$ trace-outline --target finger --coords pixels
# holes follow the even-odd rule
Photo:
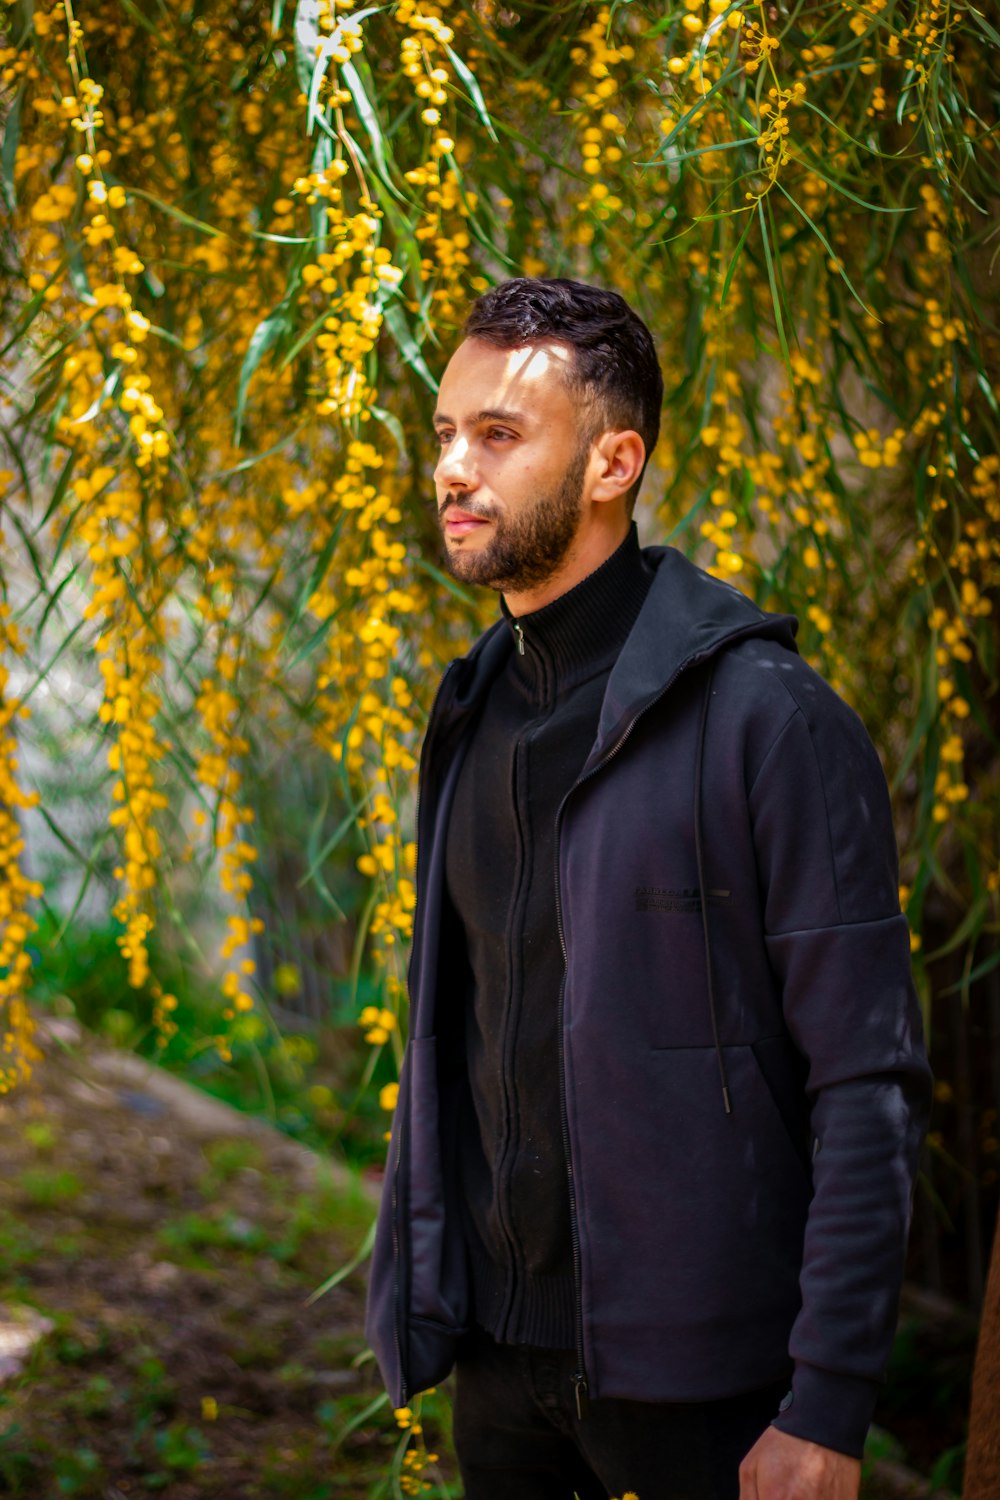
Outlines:
[[[757,1482],[757,1468],[756,1459],[752,1451],[741,1463],[739,1471],[740,1488],[739,1493],[739,1500],[760,1500]]]

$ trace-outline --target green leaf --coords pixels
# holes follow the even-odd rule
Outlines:
[[[366,803],[366,794],[353,805],[332,834],[321,847],[315,851],[310,859],[309,867],[298,882],[298,887],[301,888],[316,878],[322,866],[352,828],[356,826],[357,820]]]
[[[968,14],[987,37],[995,46],[1000,47],[1000,33],[989,23],[984,15],[974,7],[969,6]]]
[[[300,661],[305,659],[322,643],[329,631],[336,617],[336,612],[322,621],[302,645],[301,645],[287,664],[287,670],[290,674]]]
[[[311,884],[316,893],[333,914],[338,921],[347,923],[347,914],[336,899],[319,870],[313,873]]]
[[[187,226],[214,237],[226,238],[225,232],[184,212],[175,206],[167,203],[147,191],[132,185],[125,185],[125,190],[130,197],[137,197],[145,200],[175,220]]]
[[[384,319],[403,358],[421,377],[430,390],[436,394],[438,387],[438,383],[427,366],[411,332],[403,309],[397,301],[387,304],[384,310]]]
[[[343,43],[339,25],[332,34],[317,42],[314,57],[312,77],[308,91],[307,109],[308,127],[311,133],[313,123],[325,124],[318,102],[319,92],[333,53]],[[342,19],[359,23],[376,11],[380,7],[369,7]],[[345,69],[350,64],[341,64],[341,72]],[[333,137],[336,132],[328,131]]]
[[[91,880],[98,868],[104,846],[112,836],[113,830],[106,824],[96,836],[89,858],[65,830],[56,822],[41,800],[37,805],[37,810],[51,833],[85,871],[72,911],[65,917],[54,936],[53,943],[58,944],[70,929],[76,912],[82,903]]]
[[[668,135],[664,138],[653,161],[658,163],[660,158],[666,156],[674,140],[697,115],[703,112],[714,95],[732,82],[734,72],[727,72],[714,82],[712,86],[691,105],[676,123]],[[753,129],[752,122],[745,122],[746,128]],[[756,141],[759,132],[754,132],[753,140]]]
[[[37,529],[41,531],[61,503],[67,490],[78,455],[76,451],[71,451],[64,465],[48,505]]]
[[[15,45],[19,48],[23,47],[34,30],[34,5],[33,0],[17,0],[13,10],[18,29],[15,35]]]
[[[288,301],[284,301],[258,325],[251,336],[239,375],[235,421],[234,446],[239,447],[241,442],[242,428],[247,390],[251,379],[263,357],[278,341],[290,322]]]
[[[753,223],[753,214],[748,212],[746,225],[730,261],[720,296],[719,304],[720,309],[724,306],[737,264]]]
[[[468,590],[425,558],[417,558],[414,563],[417,570],[425,573],[450,592],[453,596],[470,609],[478,608],[478,597]]]
[[[25,86],[22,82],[15,94],[7,115],[2,146],[0,150],[0,186],[9,211],[13,214],[16,204],[16,196],[14,174],[17,147],[20,133],[21,113]]]
[[[400,457],[406,460],[407,450],[404,432],[401,423],[394,414],[376,405],[372,405],[370,409],[372,416],[384,426],[385,426],[395,440]]]
[[[298,0],[294,22],[294,46],[296,69],[299,86],[302,92],[308,95],[316,60],[316,47],[319,40],[319,9],[317,0]]]
[[[250,238],[256,239],[272,243],[301,245],[306,244],[313,244],[317,241],[314,235],[299,236],[287,236],[274,233],[255,230],[248,231]]]
[[[675,165],[704,154],[719,154],[756,144],[757,136],[752,136],[721,143],[713,143],[697,147],[687,151],[670,151],[669,156],[669,165]],[[637,165],[646,168],[662,168],[662,162],[655,158],[648,162],[637,163]]]
[[[183,351],[186,351],[187,347],[184,340],[168,330],[154,324],[150,324],[149,332],[171,344]]]
[[[81,425],[91,420],[98,414],[106,400],[114,393],[122,374],[122,367],[119,363],[112,370],[106,378],[99,393],[90,406],[82,415],[72,420],[71,425]]]
[[[990,903],[988,898],[984,897],[970,907],[962,921],[945,942],[931,952],[924,954],[925,963],[932,963],[961,947],[972,937],[979,932],[984,920],[988,915]]]
[[[984,373],[981,369],[977,371],[976,380],[981,390],[986,401],[995,415],[1000,415],[1000,406],[998,406],[997,398],[992,386]]]
[[[1000,948],[991,954],[961,979],[955,982],[939,992],[941,998],[960,992],[987,975],[1000,965]]]
[[[309,1295],[305,1305],[311,1305],[327,1292],[338,1285],[364,1262],[370,1254],[374,1244],[376,1224],[373,1220],[361,1246],[353,1257]],[[388,1397],[384,1394],[364,1410],[362,1416],[365,1421],[387,1401]]]
[[[278,373],[282,372],[313,339],[320,333],[331,314],[331,306],[327,305],[299,337],[295,340],[284,354],[278,367]]]
[[[791,361],[785,331],[776,272],[771,249],[763,201],[758,198],[757,203],[758,215],[760,220],[762,239],[775,319],[776,329],[786,368],[791,370]]]
[[[371,143],[376,166],[384,182],[403,201],[392,182],[386,150],[386,146],[376,111],[363,84],[358,68],[351,62],[341,64],[340,73],[351,94],[357,111]]]
[[[86,267],[79,243],[74,243],[68,251],[67,258],[67,268],[70,280],[77,295],[81,301],[90,306],[96,306],[96,299],[91,289]]]
[[[836,255],[828,240],[803,207],[789,194],[780,181],[775,181],[778,189],[811,228],[832,260],[836,262],[840,268],[838,273],[863,311],[877,322],[882,321],[872,309],[867,306],[854,287],[847,275],[840,257]]]
[[[77,636],[88,626],[89,622],[81,617],[69,632],[57,646],[36,675],[30,686],[20,696],[21,702],[28,702],[40,684],[45,682],[55,665]]]
[[[305,614],[309,601],[319,587],[326,575],[339,542],[343,528],[344,513],[341,512],[316,560],[310,575],[301,588],[290,613],[279,643],[280,648]]]
[[[499,138],[489,114],[478,80],[461,58],[450,45],[446,45],[445,50],[456,72],[468,90],[479,117],[493,141],[499,145]]]
[[[308,417],[269,448],[244,460],[230,468],[212,473],[209,477],[216,482],[253,467],[265,459],[272,456],[292,444],[308,423]]]
[[[35,318],[45,307],[44,288],[37,290],[25,305],[24,316],[7,341],[0,348],[0,358],[19,343]]]
[[[40,641],[51,613],[56,606],[62,593],[74,578],[83,565],[82,559],[72,566],[63,577],[54,591],[50,593],[44,609],[37,622],[32,627],[35,638]]]
[[[160,28],[150,17],[144,14],[134,0],[119,0],[123,7],[135,22],[142,27],[159,42],[161,38]]]

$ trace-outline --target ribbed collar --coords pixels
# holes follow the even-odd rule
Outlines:
[[[643,559],[634,522],[623,542],[607,560],[578,584],[543,608],[515,619],[502,598],[500,608],[514,639],[515,649],[508,669],[520,686],[535,701],[546,701],[613,665],[640,612],[654,574]]]

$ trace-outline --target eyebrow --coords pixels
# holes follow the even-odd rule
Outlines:
[[[517,425],[522,425],[528,421],[527,415],[517,410],[500,408],[492,409],[479,410],[473,420],[477,423],[493,421],[505,422]],[[454,419],[438,411],[434,416],[433,421],[434,425],[457,425]]]

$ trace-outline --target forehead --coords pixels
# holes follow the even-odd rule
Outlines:
[[[498,348],[484,340],[469,338],[459,345],[444,372],[439,393],[438,410],[454,418],[471,411],[509,409],[530,413],[542,406],[549,415],[561,408],[569,416],[574,408],[568,385],[573,356],[571,346],[554,341],[542,341],[509,349]]]

